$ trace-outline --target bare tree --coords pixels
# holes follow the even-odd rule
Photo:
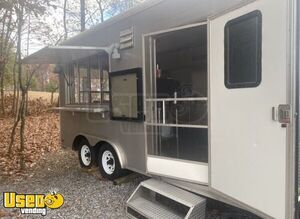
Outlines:
[[[16,52],[15,54],[15,58],[13,68],[13,102],[11,110],[11,113],[14,117],[17,113],[18,106],[19,92],[18,81],[16,75],[17,57],[18,59],[17,54]]]
[[[64,34],[64,39],[65,41],[68,37],[68,32],[66,19],[67,11],[67,0],[64,0],[63,13],[63,18]]]
[[[53,107],[54,103],[54,93],[57,92],[58,88],[58,86],[54,87],[51,91],[50,89],[51,94],[51,98],[50,102]]]
[[[84,30],[104,21],[108,18],[127,10],[136,4],[145,1],[143,0],[84,0],[76,1],[68,0],[68,5],[64,4],[62,7],[65,13],[64,18],[66,22],[63,22],[64,27],[65,31],[67,28],[68,36],[74,34]],[[65,19],[66,15],[69,19]]]
[[[85,31],[85,26],[86,22],[85,15],[85,0],[80,0],[80,15],[81,23],[80,21],[81,25],[81,32]]]
[[[105,8],[104,10],[103,0],[95,0],[97,1],[100,13],[101,23],[104,22],[104,12]]]
[[[15,30],[15,22],[13,18],[13,9],[12,4],[8,4],[7,7],[0,15],[4,15],[3,16],[0,23],[1,27],[0,40],[0,83],[1,103],[1,110],[2,114],[5,114],[4,97],[4,77],[6,66],[9,60],[9,54],[14,44],[13,43],[13,33]]]
[[[22,62],[22,32],[24,27],[25,19],[29,17],[28,15],[32,14],[36,17],[45,12],[45,5],[49,6],[51,0],[28,0],[25,2],[21,0],[16,3],[15,8],[16,15],[17,19],[17,67],[19,87],[21,92],[21,97],[20,104],[16,118],[16,120],[14,123],[11,134],[11,141],[8,148],[7,153],[8,156],[11,156],[17,127],[20,122],[20,145],[19,149],[20,157],[20,166],[21,170],[25,170],[25,164],[24,155],[25,148],[24,137],[26,118],[26,107],[28,99],[27,98],[28,91],[32,81],[34,75],[41,65],[33,67],[29,66],[27,69],[23,69]],[[22,70],[26,70],[25,72]]]

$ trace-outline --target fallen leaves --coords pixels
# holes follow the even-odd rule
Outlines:
[[[27,117],[26,116],[25,137],[25,148],[24,152],[25,162],[27,172],[36,165],[37,162],[49,152],[55,151],[60,148],[59,116],[60,114],[44,110],[38,113],[34,113]],[[21,176],[27,174],[19,171],[20,167],[20,157],[21,155],[19,151],[20,140],[19,133],[19,126],[16,132],[15,141],[12,154],[10,156],[6,156],[7,151],[10,140],[10,136],[13,124],[13,118],[8,117],[0,120],[0,174],[6,176]],[[40,102],[33,106],[38,107],[40,104]]]
[[[4,211],[3,209],[0,209],[0,218],[4,217],[9,218],[14,218],[12,217],[17,216],[17,213],[15,212]]]
[[[40,97],[39,98],[33,99],[29,99],[27,105],[27,115],[39,115],[39,114],[47,111],[51,105],[47,99]],[[13,100],[13,96],[12,94],[8,94],[4,96],[5,115],[6,116],[11,116],[12,112]],[[0,117],[1,120],[2,119],[1,116],[3,116],[2,114]]]

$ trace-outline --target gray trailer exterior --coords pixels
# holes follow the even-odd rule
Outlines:
[[[206,24],[208,20],[255,2],[255,0],[191,0],[187,1],[171,0],[152,0],[144,3],[128,11],[92,28],[62,43],[61,46],[98,47],[108,47],[120,41],[120,32],[133,28],[134,47],[127,49],[119,50],[121,59],[109,59],[109,72],[135,68],[143,68],[144,77],[147,72],[145,68],[149,66],[148,59],[145,55],[148,49],[147,37],[165,30],[180,28],[184,26],[196,26],[202,24]],[[62,146],[66,148],[75,147],[79,139],[86,138],[91,146],[95,146],[106,142],[113,146],[119,158],[121,167],[130,170],[160,178],[164,181],[198,194],[230,204],[250,211],[264,218],[273,218],[271,214],[244,203],[237,198],[225,194],[204,183],[198,183],[188,180],[178,179],[158,174],[153,174],[147,171],[147,133],[144,122],[119,121],[110,119],[109,104],[102,105],[99,114],[99,106],[76,105],[68,104],[65,93],[67,89],[64,76],[60,74],[60,103],[61,109],[60,118]],[[296,191],[298,187],[296,181],[298,172],[295,163],[298,158],[295,153],[299,150],[295,146],[297,142],[296,135],[296,120],[298,116],[293,116],[291,125],[287,130],[287,137],[286,141],[287,153],[286,173],[285,216],[280,218],[290,218],[297,217],[296,204],[298,195]],[[296,66],[299,61],[296,57],[296,53],[299,53],[299,40],[296,36],[296,23],[297,7],[296,1],[289,0],[289,23],[292,30],[289,36],[287,45],[294,46],[288,55],[291,75],[288,75],[287,94],[288,103],[291,107],[291,114],[296,115],[299,106],[295,104],[298,97],[296,90]],[[24,59],[24,63],[34,63],[35,54]],[[149,86],[150,81],[144,79],[144,88]],[[208,163],[209,172],[212,168]]]
[[[138,67],[143,67],[143,52],[142,35],[144,34],[200,22],[205,21],[209,17],[225,10],[247,2],[246,0],[223,1],[190,1],[188,5],[185,1],[177,1],[170,0],[166,1],[149,1],[121,15],[115,17],[85,32],[66,41],[61,45],[74,46],[109,46],[115,42],[119,42],[120,32],[129,28],[134,27],[134,47],[130,49],[120,51],[122,60],[111,60],[110,67],[111,72]],[[104,140],[115,146],[121,158],[122,167],[142,173],[146,173],[144,127],[142,123],[111,121],[108,113],[105,120],[100,122],[92,121],[95,119],[89,119],[91,113],[69,112],[61,112],[61,133],[64,146],[69,147],[74,144],[74,136],[84,135],[93,146],[101,140]],[[61,77],[60,89],[62,93],[65,88],[64,78]],[[65,95],[60,95],[60,102],[61,106],[65,106]],[[101,125],[103,121],[105,125]],[[134,137],[135,141],[131,141]],[[123,128],[127,129],[124,132]]]

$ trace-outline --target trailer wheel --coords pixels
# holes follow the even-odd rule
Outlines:
[[[94,148],[90,146],[87,140],[83,139],[84,140],[81,140],[78,146],[78,155],[81,167],[86,168],[91,168],[95,162],[96,160],[96,152]]]
[[[113,180],[118,178],[126,174],[126,170],[122,169],[117,155],[115,151],[112,146],[106,143],[107,144],[102,145],[100,149],[99,148],[98,158],[98,162],[99,170],[102,176],[110,180]]]

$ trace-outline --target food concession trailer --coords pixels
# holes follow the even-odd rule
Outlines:
[[[186,0],[148,0],[128,11],[110,19],[56,46],[48,46],[22,60],[26,64],[55,64],[60,81],[60,117],[62,146],[77,150],[82,167],[88,168],[97,163],[102,175],[111,180],[126,174],[129,169],[152,177],[152,179],[142,182],[127,202],[127,216],[134,218],[205,218],[205,205],[212,201],[222,202],[264,218],[298,218],[298,161],[299,57],[299,6],[297,0]]]

